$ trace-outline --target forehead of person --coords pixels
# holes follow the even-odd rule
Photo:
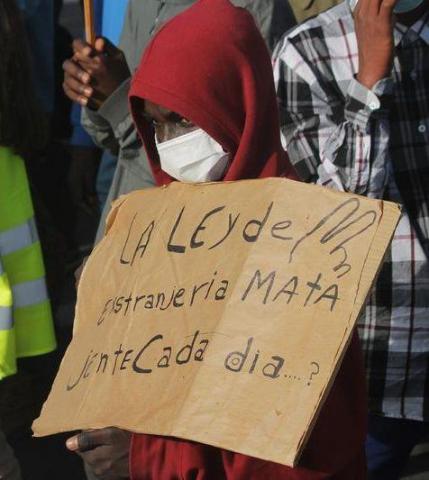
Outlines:
[[[168,184],[172,179],[161,170],[152,127],[144,114],[145,104],[156,121],[161,121],[172,112],[204,130],[230,154],[232,160],[223,179],[230,180],[283,175],[288,165],[285,153],[281,147],[276,99],[270,57],[262,37],[251,15],[245,10],[234,6],[227,0],[200,0],[191,7],[162,26],[146,49],[133,79],[130,91],[131,112],[149,158],[157,184]]]

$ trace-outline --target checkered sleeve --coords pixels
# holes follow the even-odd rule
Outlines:
[[[338,190],[352,192],[374,197],[382,197],[388,174],[385,163],[388,144],[387,121],[383,122],[379,97],[376,92],[367,89],[357,81],[351,72],[345,96],[339,91],[337,80],[324,73],[329,70],[318,67],[322,60],[314,58],[315,54],[311,44],[311,36],[307,33],[302,39],[299,35],[285,38],[278,46],[274,53],[273,64],[279,105],[282,133],[285,138],[289,156],[298,173],[304,180],[318,183]],[[323,55],[323,62],[330,62],[329,51]],[[373,136],[375,127],[381,134]],[[384,83],[379,87],[379,91],[385,87]],[[380,118],[376,121],[377,113]]]

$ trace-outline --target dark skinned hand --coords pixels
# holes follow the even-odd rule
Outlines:
[[[123,82],[129,78],[131,74],[124,55],[122,51],[117,48],[105,38],[101,37],[96,39],[94,47],[81,40],[74,40],[73,45],[74,56],[63,63],[64,77],[63,88],[66,95],[73,101],[78,103],[83,106],[87,106],[93,109],[98,109],[104,102]]]
[[[67,448],[80,456],[100,480],[125,480],[130,478],[128,458],[130,447],[131,433],[114,427],[110,427],[97,430],[88,430],[83,432],[68,439],[66,443]]]

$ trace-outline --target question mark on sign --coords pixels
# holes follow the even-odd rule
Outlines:
[[[309,365],[313,366],[312,372],[311,372],[309,380],[307,384],[309,386],[311,383],[313,377],[319,374],[320,370],[319,364],[315,362],[311,362],[311,364]]]

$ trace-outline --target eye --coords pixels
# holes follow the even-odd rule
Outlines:
[[[194,126],[193,122],[190,122],[192,121],[185,119],[187,118],[182,118],[180,121],[180,125],[184,127],[192,127]]]
[[[194,124],[190,121],[186,119],[186,118],[174,112],[172,112],[167,116],[167,121],[170,123],[174,123],[186,128],[187,127],[192,127]]]
[[[142,119],[143,119],[150,124],[154,125],[158,124],[157,123],[150,114],[143,110],[141,113],[141,115]]]

